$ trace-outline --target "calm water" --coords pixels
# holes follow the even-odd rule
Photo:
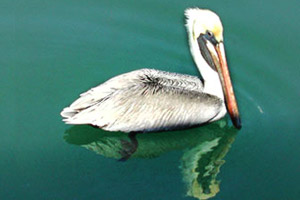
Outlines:
[[[39,0],[27,1],[14,1],[2,0],[0,8],[0,110],[0,142],[0,199],[109,199],[116,200],[196,199],[217,195],[211,199],[233,200],[249,199],[282,199],[293,200],[300,199],[300,146],[299,104],[300,92],[299,80],[300,72],[300,49],[298,37],[300,33],[299,0],[281,1],[199,1],[125,1],[89,1],[66,0],[43,1]],[[125,162],[118,162],[123,141],[128,139],[126,134],[105,132],[86,126],[68,126],[61,122],[60,111],[75,99],[82,92],[118,74],[145,67],[194,75],[199,75],[194,65],[188,49],[183,17],[184,8],[193,6],[205,7],[215,10],[222,19],[225,30],[225,42],[229,64],[242,118],[243,126],[242,131],[237,131],[224,120],[207,126],[181,131],[146,134],[138,136],[139,148],[132,158]]]

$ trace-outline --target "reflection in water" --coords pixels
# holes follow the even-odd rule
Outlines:
[[[187,195],[200,199],[207,199],[216,195],[219,191],[219,181],[215,180],[221,166],[224,162],[223,158],[227,153],[234,140],[236,133],[236,129],[228,127],[224,119],[215,123],[205,126],[188,130],[142,134],[138,134],[130,139],[127,134],[119,132],[108,132],[88,126],[74,126],[66,130],[64,138],[68,143],[79,145],[95,152],[103,156],[111,158],[120,159],[128,153],[125,159],[132,158],[154,158],[166,152],[180,149],[185,150],[181,160],[181,168],[183,179],[187,186]],[[130,156],[132,150],[134,153]],[[138,147],[135,152],[135,147]]]
[[[226,162],[223,159],[227,153],[230,147],[234,140],[236,134],[236,130],[232,129],[225,128],[225,130],[219,129],[220,133],[216,135],[213,139],[204,141],[204,140],[194,147],[186,150],[182,158],[181,167],[183,175],[183,178],[187,185],[187,195],[195,197],[199,199],[207,199],[212,197],[216,195],[219,191],[219,184],[220,182],[215,179],[220,171],[220,166]]]

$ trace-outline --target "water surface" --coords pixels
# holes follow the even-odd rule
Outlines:
[[[0,72],[1,76],[0,85],[0,123],[1,158],[0,165],[0,199],[165,199],[195,199],[202,195],[217,195],[211,199],[300,199],[298,182],[300,178],[299,143],[299,111],[300,86],[298,82],[300,73],[299,44],[296,37],[300,34],[299,17],[300,1],[292,0],[287,3],[283,1],[192,1],[75,1],[64,0],[60,1],[12,1],[2,0],[0,10]],[[118,74],[145,67],[199,76],[189,52],[184,24],[183,10],[195,6],[210,8],[219,14],[225,28],[225,42],[229,65],[240,109],[243,125],[242,131],[237,131],[224,120],[207,126],[172,132],[157,133],[136,136],[140,146],[136,153],[127,162],[118,162],[123,140],[128,140],[127,136],[121,133],[112,133],[81,126],[76,127],[63,124],[59,115],[61,109],[69,104],[82,92]]]

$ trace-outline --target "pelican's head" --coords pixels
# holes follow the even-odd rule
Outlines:
[[[229,114],[235,127],[241,128],[241,123],[238,109],[230,78],[229,72],[225,55],[225,51],[223,41],[223,27],[220,19],[217,14],[209,10],[196,8],[190,8],[185,11],[187,22],[186,26],[188,33],[191,52],[195,62],[204,80],[204,87],[207,87],[206,92],[219,96],[225,97],[226,106]]]
[[[185,14],[187,18],[187,28],[193,39],[196,40],[201,34],[203,35],[208,34],[208,36],[212,36],[209,34],[213,34],[215,38],[218,42],[223,42],[223,27],[220,19],[218,15],[213,12],[209,10],[196,8],[190,8],[185,11]]]

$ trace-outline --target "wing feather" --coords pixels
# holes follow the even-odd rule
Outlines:
[[[117,76],[98,86],[80,95],[80,98],[63,110],[61,114],[64,118],[64,121],[69,124],[90,124],[101,127],[106,130],[130,132],[135,131],[148,131],[170,129],[181,127],[191,126],[207,122],[218,114],[222,105],[222,100],[214,96],[200,92],[204,89],[201,80],[193,76],[179,74],[150,69],[142,69]]]

